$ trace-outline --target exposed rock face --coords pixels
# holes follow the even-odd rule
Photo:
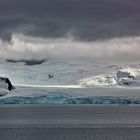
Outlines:
[[[4,77],[0,77],[0,89],[8,89],[10,91],[14,88],[10,80],[8,79],[10,78]]]
[[[45,59],[41,60],[33,60],[35,59],[29,60],[16,60],[12,59],[8,59],[5,61],[12,63],[24,62],[26,66],[27,65],[30,65],[28,66],[35,65],[39,65],[45,62],[46,60]]]

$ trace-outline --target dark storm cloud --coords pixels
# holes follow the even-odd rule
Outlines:
[[[26,34],[35,36],[52,37],[56,37],[65,36],[69,32],[78,37],[90,40],[95,39],[102,39],[115,37],[126,36],[133,36],[140,35],[140,1],[138,0],[0,0],[0,33],[1,37],[7,38],[11,36],[9,35],[14,32],[18,32]]]

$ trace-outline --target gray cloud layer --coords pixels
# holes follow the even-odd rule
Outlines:
[[[47,59],[45,60],[56,59],[68,59],[87,58],[91,58],[94,60],[99,60],[116,62],[132,62],[139,61],[140,51],[140,37],[120,38],[113,39],[102,41],[95,41],[89,42],[83,41],[79,41],[71,37],[67,38],[59,38],[55,39],[49,38],[41,38],[25,36],[21,34],[13,34],[10,42],[0,40],[0,58],[10,59],[23,60],[31,60],[33,59],[38,60]]]
[[[0,0],[0,37],[6,38],[10,38],[10,37],[13,32],[26,34],[28,35],[44,37],[63,37],[69,32],[75,36],[87,40],[91,40],[111,38],[115,37],[130,36],[136,36],[140,35],[140,4],[140,0]]]

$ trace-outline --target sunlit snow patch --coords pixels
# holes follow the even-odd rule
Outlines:
[[[68,88],[72,89],[72,88],[76,89],[79,88],[83,88],[79,85],[30,85],[18,84],[14,84],[14,86],[20,87],[33,88],[67,88],[68,90]]]
[[[94,87],[111,86],[118,86],[116,85],[123,86],[140,86],[140,69],[138,69],[127,67],[128,68],[123,68],[115,71],[111,73],[104,74],[97,76],[92,77],[84,79],[83,79],[79,81],[80,85],[88,87]]]

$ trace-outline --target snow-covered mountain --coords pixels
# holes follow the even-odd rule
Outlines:
[[[140,86],[140,69],[139,69],[128,67],[124,68],[122,68],[117,70],[110,73],[108,73],[92,77],[88,78],[86,78],[79,81],[80,85],[88,87],[94,87],[111,86]]]

